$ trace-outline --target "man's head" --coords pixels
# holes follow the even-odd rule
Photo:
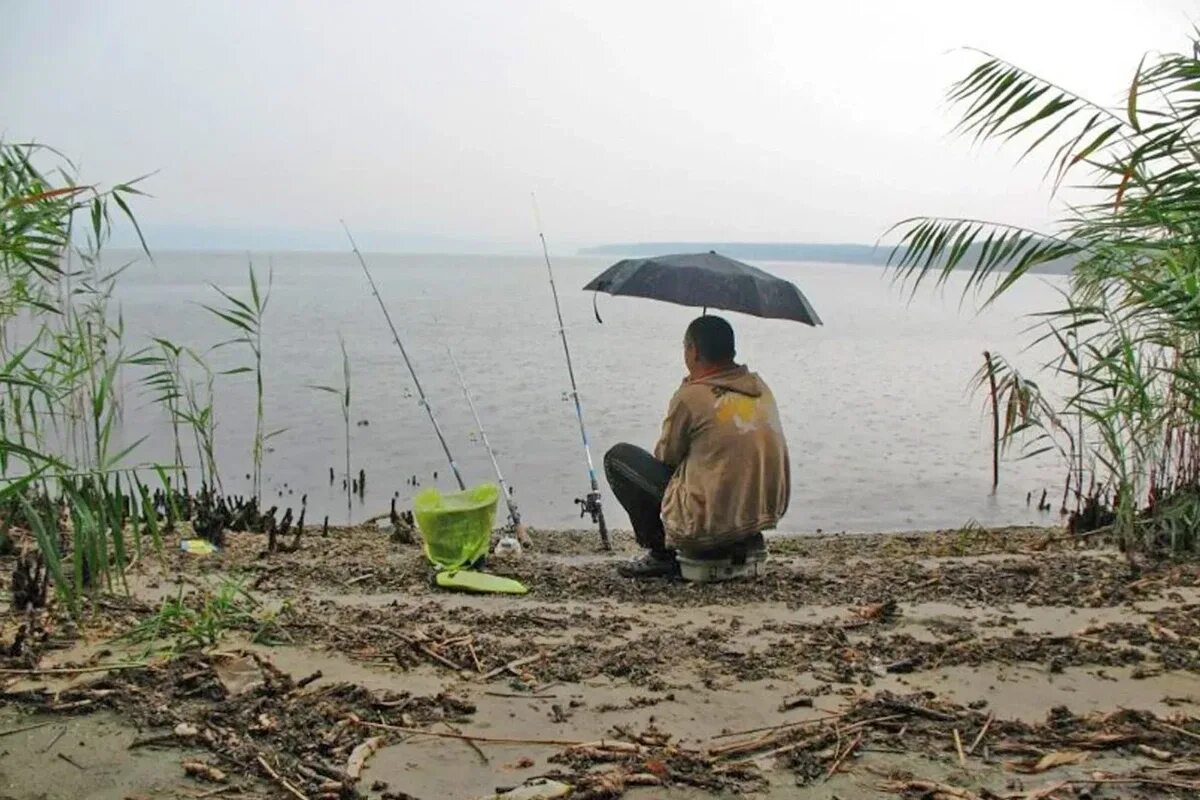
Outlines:
[[[706,315],[697,318],[690,323],[685,333],[684,342],[684,360],[689,372],[694,372],[697,368],[716,367],[732,365],[736,354],[733,329],[725,319],[715,316]]]

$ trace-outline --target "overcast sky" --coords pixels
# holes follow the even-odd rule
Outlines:
[[[0,135],[10,141],[33,139],[57,146],[78,160],[85,180],[109,182],[159,170],[146,186],[156,196],[138,209],[158,248],[201,243],[240,248],[341,245],[336,219],[344,216],[359,230],[390,234],[397,246],[534,245],[529,191],[537,191],[550,240],[563,244],[657,240],[872,242],[890,223],[917,213],[969,215],[1045,227],[1057,216],[1041,182],[1042,163],[1013,167],[1016,150],[976,145],[948,134],[953,118],[943,100],[946,86],[974,64],[974,56],[949,51],[965,45],[985,48],[1099,100],[1118,101],[1145,50],[1185,50],[1200,3],[1171,0],[843,0],[839,2],[683,0],[332,2],[40,2],[0,0]]]

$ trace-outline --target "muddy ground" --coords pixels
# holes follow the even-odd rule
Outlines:
[[[519,556],[492,560],[488,569],[526,583],[526,597],[453,595],[434,588],[421,550],[368,526],[307,538],[298,552],[264,554],[265,537],[234,533],[218,555],[145,555],[128,573],[129,594],[92,603],[78,626],[53,613],[6,609],[0,627],[0,798],[287,797],[484,798],[543,777],[572,788],[571,798],[843,797],[1040,798],[1200,797],[1200,564],[1137,565],[1101,541],[1076,542],[1051,529],[772,539],[768,574],[756,581],[700,586],[669,581],[630,582],[616,576],[614,562],[633,553],[628,538],[617,536],[617,554],[599,554],[594,533],[534,532],[534,547]],[[0,558],[5,583],[14,564]]]

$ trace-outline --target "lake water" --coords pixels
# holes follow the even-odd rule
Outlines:
[[[797,282],[826,323],[819,328],[729,314],[738,336],[739,359],[764,376],[777,396],[790,447],[794,480],[791,509],[779,528],[786,531],[870,531],[958,527],[973,519],[983,524],[1041,523],[1059,519],[1026,506],[1026,492],[1061,492],[1063,470],[1052,456],[1003,464],[1000,491],[991,495],[990,426],[981,397],[967,391],[985,348],[1004,354],[1028,371],[1038,359],[1021,351],[1029,313],[1055,306],[1054,278],[1029,278],[984,314],[960,305],[958,290],[925,291],[912,302],[878,267],[797,263],[763,263],[764,268]],[[367,255],[372,271],[468,483],[494,479],[445,351],[452,345],[526,521],[536,527],[582,526],[573,499],[587,491],[587,475],[544,266],[539,256]],[[338,333],[346,338],[352,367],[353,420],[370,424],[352,427],[352,469],[368,473],[365,502],[354,501],[357,519],[384,511],[395,491],[405,503],[416,490],[407,481],[453,489],[453,479],[367,282],[350,254],[282,253],[270,257],[275,277],[265,325],[266,428],[288,428],[271,442],[264,469],[267,504],[292,505],[308,493],[310,521],[344,522],[342,421],[337,399],[307,386],[342,382]],[[670,395],[682,377],[681,333],[698,310],[633,298],[598,297],[603,325],[593,319],[592,296],[578,289],[612,260],[563,256],[554,263],[594,457],[619,440],[652,447]],[[220,302],[210,282],[244,297],[248,292],[245,254],[158,253],[154,265],[141,260],[124,275],[117,296],[133,343],[152,333],[203,350],[230,336],[228,329],[198,304]],[[254,413],[252,378],[243,375],[218,378],[218,455],[227,492],[247,492]],[[125,440],[149,432],[137,460],[168,459],[172,450],[164,412],[150,402],[128,371]],[[628,528],[623,512],[603,487],[610,526]],[[217,365],[232,366],[238,353],[226,347],[213,354]],[[268,256],[253,258],[265,276]],[[112,252],[105,261],[116,264],[124,254]],[[340,476],[330,487],[329,467]]]

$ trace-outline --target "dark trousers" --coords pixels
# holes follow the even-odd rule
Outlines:
[[[659,553],[666,552],[665,534],[660,514],[661,504],[666,487],[673,473],[672,467],[656,459],[650,452],[631,444],[619,443],[606,452],[603,462],[606,477],[613,494],[628,513],[638,545]]]

